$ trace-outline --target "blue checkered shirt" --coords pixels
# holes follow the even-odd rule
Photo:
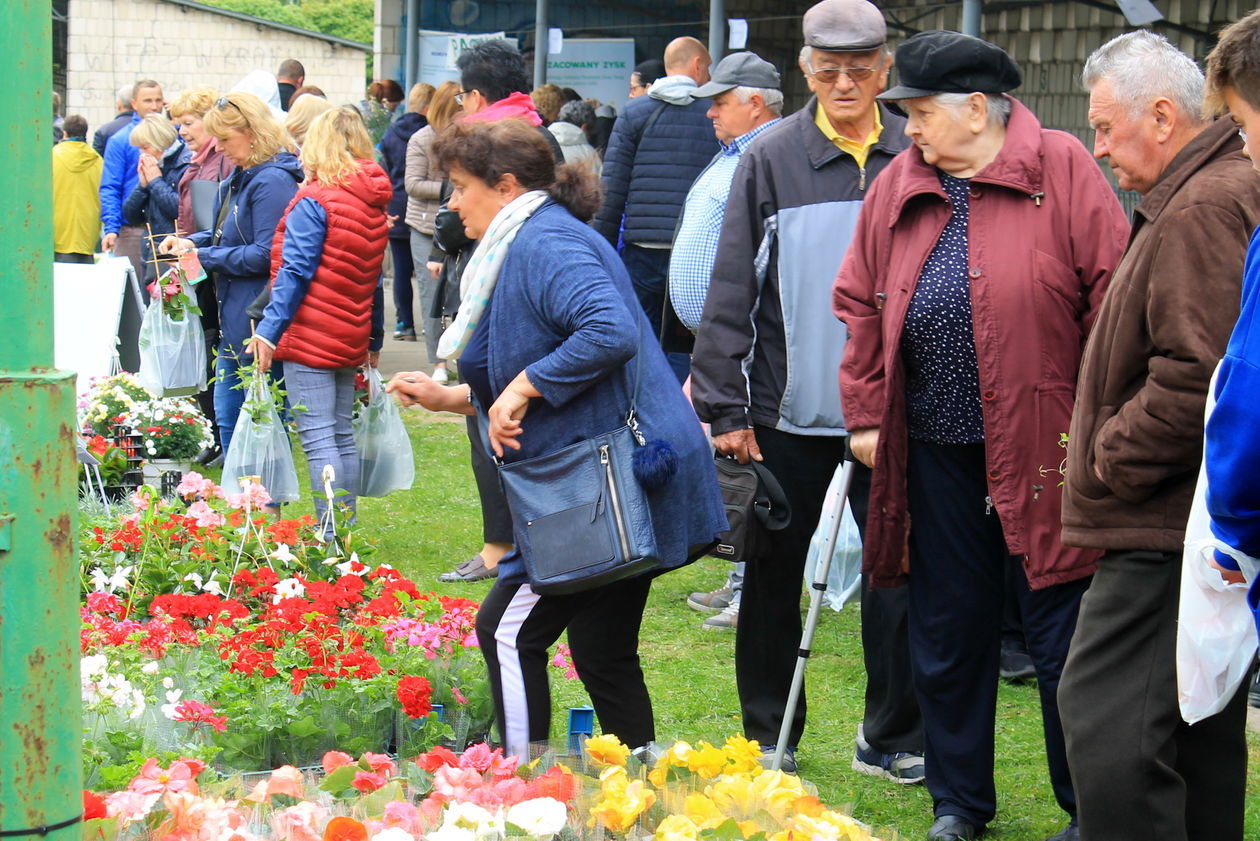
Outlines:
[[[743,152],[762,132],[781,121],[777,118],[736,138],[717,155],[695,180],[686,198],[680,224],[673,244],[669,269],[669,291],[672,304],[679,319],[690,330],[695,331],[700,323],[720,236],[723,219],[733,178]]]

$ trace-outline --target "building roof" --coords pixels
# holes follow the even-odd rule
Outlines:
[[[372,45],[265,19],[255,16],[191,0],[160,0],[168,3],[208,13],[231,18],[256,25],[316,39],[332,44],[369,53],[374,49]]]

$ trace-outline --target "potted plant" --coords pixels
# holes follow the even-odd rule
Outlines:
[[[145,459],[145,480],[156,484],[164,473],[172,470],[184,473],[191,469],[192,460],[202,449],[212,445],[213,439],[209,424],[193,402],[184,398],[162,398],[135,403],[127,422],[142,438],[142,455]]]

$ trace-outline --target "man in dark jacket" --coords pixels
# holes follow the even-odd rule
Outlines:
[[[117,116],[112,120],[100,126],[93,136],[92,147],[103,158],[108,140],[123,127],[130,124],[135,112],[131,105],[133,94],[133,87],[130,83],[119,88],[116,94],[116,106]]]
[[[620,233],[625,245],[621,256],[653,328],[659,335],[673,235],[690,185],[719,150],[707,112],[711,102],[693,96],[695,89],[709,80],[710,54],[697,39],[685,37],[670,42],[664,54],[665,75],[653,83],[647,94],[627,101],[615,124],[604,159],[602,181],[605,193],[604,203],[591,224],[615,247]],[[686,355],[671,353],[671,363],[682,380],[686,378]]]
[[[765,132],[745,151],[735,173],[692,358],[692,396],[699,418],[711,424],[715,448],[742,461],[761,460],[783,483],[793,512],[788,528],[775,533],[773,551],[747,562],[736,642],[736,673],[746,736],[769,746],[778,741],[801,633],[799,601],[806,554],[831,479],[844,454],[846,430],[841,414],[838,375],[846,333],[829,309],[830,290],[853,233],[869,182],[907,145],[904,119],[876,104],[891,65],[882,13],[866,0],[824,0],[806,12],[800,66],[814,95],[806,107]],[[898,783],[923,781],[922,726],[910,678],[906,590],[902,587],[863,593],[863,639],[868,680],[866,713],[855,751],[854,768]],[[805,705],[802,692],[786,747],[784,769],[795,768],[794,752],[804,729]],[[853,494],[857,523],[864,523],[869,471],[860,468]]]
[[[1064,544],[1106,550],[1082,606],[1058,693],[1071,773],[1077,792],[1081,838],[1094,841],[1242,837],[1247,755],[1244,688],[1220,713],[1189,727],[1179,715],[1175,664],[1176,632],[1184,534],[1203,449],[1203,413],[1210,377],[1224,351],[1239,308],[1243,263],[1249,234],[1260,224],[1260,190],[1232,121],[1204,122],[1200,116],[1204,77],[1194,62],[1157,34],[1137,30],[1110,41],[1089,57],[1082,80],[1090,91],[1089,120],[1096,133],[1095,156],[1107,159],[1121,187],[1142,193],[1128,247],[1108,289],[1084,352],[1070,432],[1063,502]]]

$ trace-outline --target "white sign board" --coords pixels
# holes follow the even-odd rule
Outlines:
[[[634,38],[596,39],[564,38],[562,52],[548,55],[546,81],[562,87],[571,87],[584,98],[594,97],[604,103],[621,104],[628,98],[629,78],[634,66]]]
[[[121,313],[129,279],[134,277],[129,259],[105,259],[96,264],[54,263],[54,364],[58,369],[73,371],[77,374],[76,394],[83,394],[90,378],[108,376],[112,369]]]
[[[429,30],[422,29],[419,33],[419,81],[437,85],[445,81],[459,81],[459,75],[455,62],[462,52],[479,43],[489,40],[507,40],[515,45],[516,39],[506,37],[505,32],[471,34]]]

